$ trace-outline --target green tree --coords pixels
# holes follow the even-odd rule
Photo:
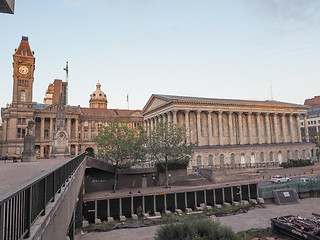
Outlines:
[[[125,122],[113,121],[102,127],[98,135],[93,138],[93,141],[98,144],[98,155],[106,161],[111,162],[115,166],[114,181],[113,192],[115,192],[117,185],[118,169],[124,164],[133,164],[145,160],[145,151],[144,147],[145,139],[144,134],[142,129],[137,130],[132,128]]]
[[[165,187],[169,187],[168,170],[168,165],[169,161],[190,161],[193,154],[193,144],[187,143],[186,132],[184,127],[180,127],[174,124],[166,122],[159,122],[153,129],[149,128],[148,131],[147,144],[146,144],[148,156],[151,160],[159,162],[165,170]]]

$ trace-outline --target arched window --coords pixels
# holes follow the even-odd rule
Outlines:
[[[273,162],[274,160],[273,152],[271,150],[270,155],[270,162]]]
[[[241,164],[245,164],[245,155],[243,152],[240,157]]]
[[[201,166],[202,164],[202,158],[199,154],[197,157],[197,166]]]
[[[287,160],[290,160],[290,151],[288,149],[287,154]]]
[[[222,153],[220,156],[220,165],[223,166],[224,164],[224,155]]]
[[[306,150],[303,150],[302,154],[302,158],[305,159],[306,159]]]
[[[280,165],[282,162],[282,153],[280,150],[278,153],[278,161]]]
[[[262,151],[260,154],[260,162],[264,162],[264,153]]]
[[[208,164],[209,166],[213,166],[213,155],[209,155],[208,160]]]
[[[254,153],[251,153],[251,163],[255,163],[255,157]]]
[[[235,155],[233,153],[230,155],[230,159],[231,165],[234,165],[235,163]]]
[[[294,157],[296,159],[298,159],[298,150],[295,150]]]
[[[20,100],[21,102],[25,102],[26,100],[26,96],[25,91],[20,91]]]

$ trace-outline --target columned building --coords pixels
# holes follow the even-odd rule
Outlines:
[[[22,37],[21,43],[13,56],[13,94],[12,103],[1,109],[2,130],[0,126],[0,153],[3,157],[8,151],[9,157],[15,153],[20,156],[22,154],[27,125],[29,120],[33,119],[35,122],[33,133],[36,138],[36,148],[41,158],[49,158],[52,148],[52,136],[55,126],[57,107],[56,92],[66,85],[60,80],[55,80],[54,84],[49,85],[47,93],[53,94],[45,99],[51,98],[51,104],[40,104],[33,101],[33,87],[35,63],[34,53],[31,49],[27,37]],[[100,89],[102,84],[98,83],[97,88],[91,95],[89,100],[90,108],[75,106],[65,106],[66,124],[66,128],[69,138],[68,142],[70,155],[74,156],[84,151],[88,151],[93,154],[97,151],[97,145],[92,140],[94,136],[98,134],[101,127],[111,121],[122,121],[137,129],[142,123],[143,118],[140,110],[131,110],[107,109],[107,99],[106,94]]]
[[[306,127],[306,138],[302,141],[300,122],[300,117],[306,118],[308,107],[301,105],[272,101],[256,101],[189,97],[179,96],[159,95],[153,94],[141,112],[144,118],[144,125],[146,129],[152,128],[160,121],[168,121],[186,128],[187,141],[196,144],[194,151],[194,158],[191,164],[194,166],[201,166],[229,164],[241,164],[267,162],[280,162],[288,160],[286,159],[310,158],[312,150],[315,148],[313,144],[309,143],[308,130]]]

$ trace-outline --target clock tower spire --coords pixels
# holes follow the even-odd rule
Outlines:
[[[17,108],[32,108],[32,104],[33,84],[34,78],[35,60],[34,53],[31,49],[28,41],[28,37],[23,36],[18,49],[15,49],[15,53],[13,55],[13,90],[12,107]]]

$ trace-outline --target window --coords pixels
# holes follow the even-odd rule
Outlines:
[[[26,96],[25,91],[20,91],[20,100],[21,102],[25,102],[26,100]]]
[[[295,150],[295,153],[294,158],[297,159],[298,159],[298,150]]]
[[[306,150],[303,150],[302,154],[302,158],[305,159],[306,159]]]
[[[26,118],[18,118],[17,120],[18,124],[25,124],[26,122]]]
[[[95,135],[95,129],[91,129],[91,137],[92,139]]]
[[[197,166],[201,166],[202,164],[202,158],[199,154],[197,157]]]
[[[290,158],[290,151],[288,149],[287,154],[287,160],[291,159]]]
[[[87,127],[88,125],[88,121],[84,121],[84,126]]]
[[[262,151],[260,154],[260,162],[264,162],[264,153]]]
[[[44,131],[44,137],[47,138],[49,137],[49,131],[50,130],[46,129]]]
[[[201,136],[203,136],[203,122],[201,118],[200,121],[200,126],[201,132]]]
[[[273,152],[270,152],[270,162],[273,162],[274,160]]]
[[[241,164],[245,164],[245,155],[243,152],[240,157]]]
[[[88,130],[86,130],[88,129],[84,130],[84,139],[88,139]]]
[[[222,153],[220,156],[220,166],[223,166],[224,164],[224,156]]]
[[[213,166],[213,155],[209,155],[208,160],[208,164],[209,166]]]
[[[99,122],[98,125],[98,127],[101,127],[102,126],[102,122]]]
[[[25,137],[25,133],[26,133],[24,128],[17,128],[17,138],[24,138]]]
[[[230,156],[231,165],[234,165],[235,163],[235,155],[232,153]]]
[[[91,124],[92,127],[96,126],[95,125],[95,121],[92,121]]]
[[[251,153],[251,163],[255,163],[255,157],[254,153]]]

